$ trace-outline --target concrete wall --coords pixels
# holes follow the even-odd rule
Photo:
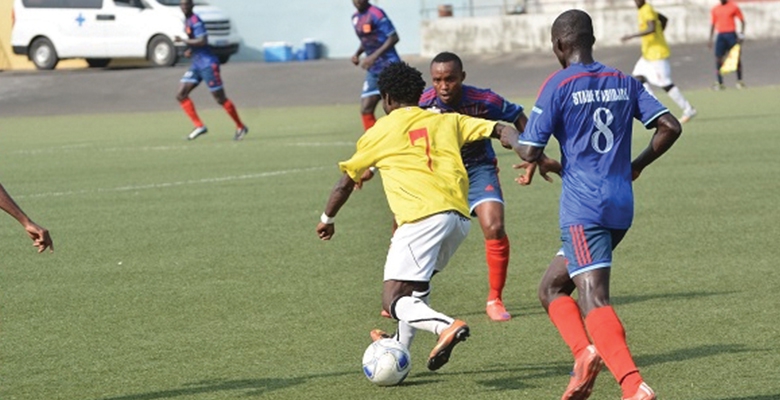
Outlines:
[[[593,19],[597,46],[618,46],[623,35],[638,31],[636,7],[625,7],[626,1],[621,1],[622,7],[609,6],[613,0],[601,2],[582,0],[549,4],[541,2],[536,5],[531,0],[528,14],[472,18],[441,18],[422,21],[421,28],[422,45],[421,56],[430,57],[442,51],[451,51],[464,54],[503,53],[519,51],[533,51],[550,49],[550,26],[559,13],[568,8],[580,8],[589,12]],[[665,34],[669,44],[679,43],[706,42],[709,37],[710,26],[709,11],[715,1],[654,1],[660,4],[654,7],[670,19]],[[780,31],[775,27],[780,26],[780,0],[740,2],[747,25],[746,38],[780,38]],[[635,46],[639,43],[638,39],[630,43]],[[530,6],[537,6],[535,13]]]
[[[335,58],[351,57],[360,44],[352,27],[350,18],[355,9],[351,0],[330,0],[321,2],[312,0],[208,0],[208,2],[225,10],[231,15],[233,22],[244,39],[243,46],[235,60],[262,60],[262,46],[264,42],[282,41],[300,47],[304,39],[311,38],[323,43],[328,57]],[[402,54],[420,54],[420,0],[372,0],[371,3],[384,9],[394,24],[401,40],[396,49]]]

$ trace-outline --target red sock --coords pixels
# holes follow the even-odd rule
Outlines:
[[[503,238],[495,240],[485,240],[486,258],[488,266],[489,289],[488,302],[497,298],[501,298],[506,280],[510,249],[509,244],[508,237],[504,236]]]
[[[374,114],[361,114],[363,124],[364,128],[366,131],[372,127],[373,127],[376,122],[376,118],[375,118]]]
[[[570,348],[572,354],[575,358],[583,350],[591,344],[587,335],[579,307],[574,299],[569,296],[564,296],[556,299],[551,302],[548,308],[548,313],[551,320],[558,330],[563,339]]]
[[[621,322],[611,306],[605,306],[593,309],[585,319],[586,326],[596,348],[608,368],[621,386],[624,398],[634,396],[643,380],[635,364],[626,342],[625,331]]]
[[[244,127],[244,125],[240,119],[237,111],[235,106],[231,100],[227,99],[223,106],[223,107],[233,120],[235,122],[237,129]]]
[[[186,98],[180,102],[180,104],[186,115],[192,120],[193,124],[197,127],[202,127],[204,124],[200,119],[195,109],[195,105],[190,98]]]

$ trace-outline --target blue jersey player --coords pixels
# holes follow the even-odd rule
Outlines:
[[[550,76],[541,89],[525,130],[519,140],[521,157],[525,160],[538,162],[539,173],[558,172],[563,179],[560,203],[560,225],[564,256],[556,256],[540,282],[539,297],[549,316],[574,355],[574,370],[562,400],[588,398],[603,360],[621,386],[624,400],[656,400],[655,392],[643,381],[628,348],[622,323],[609,303],[609,284],[613,250],[625,235],[633,220],[633,202],[632,181],[638,178],[643,169],[667,151],[681,134],[680,122],[644,88],[639,81],[593,59],[592,52],[594,41],[592,21],[588,14],[579,10],[569,10],[560,15],[552,25],[552,48],[563,69]],[[648,147],[631,161],[632,126],[634,118],[655,131]],[[546,157],[542,151],[553,135],[560,145],[562,163]],[[579,293],[576,301],[570,296],[575,288]]]
[[[511,318],[502,301],[502,294],[506,281],[510,250],[509,242],[504,225],[504,205],[501,187],[498,176],[497,162],[491,141],[487,139],[464,145],[461,151],[462,160],[469,176],[469,192],[468,197],[470,212],[478,218],[484,235],[489,287],[486,310],[489,317],[495,321],[505,321]],[[443,52],[434,57],[430,66],[430,70],[433,86],[425,90],[419,102],[420,107],[447,113],[453,112],[494,121],[501,121],[511,124],[520,132],[524,130],[527,119],[522,106],[508,101],[489,89],[483,89],[463,84],[466,77],[462,61],[455,53]],[[534,170],[528,169],[525,176],[532,176]]]
[[[193,102],[189,97],[190,92],[203,81],[205,81],[214,98],[225,110],[236,124],[234,140],[242,140],[248,132],[248,128],[244,125],[239,116],[235,106],[226,96],[220,72],[220,65],[218,59],[212,52],[208,44],[208,38],[204,23],[193,11],[193,0],[181,0],[180,7],[185,16],[185,30],[187,34],[187,39],[176,36],[175,40],[186,44],[188,48],[185,54],[192,58],[191,66],[181,79],[179,88],[176,97],[184,111],[192,121],[195,127],[193,131],[188,135],[187,139],[192,140],[203,134],[207,133],[208,129],[199,118]]]
[[[357,11],[352,15],[352,24],[356,34],[360,41],[360,45],[351,60],[354,65],[361,67],[367,71],[361,94],[361,115],[364,128],[366,131],[376,123],[375,110],[380,98],[377,82],[379,74],[383,69],[392,63],[399,62],[400,58],[395,49],[395,45],[399,42],[399,37],[392,23],[383,10],[370,4],[368,0],[352,0]],[[366,56],[361,61],[360,57],[364,52]]]

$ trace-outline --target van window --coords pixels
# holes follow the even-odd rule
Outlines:
[[[102,8],[103,0],[22,0],[23,6],[27,8],[89,8],[98,9]]]

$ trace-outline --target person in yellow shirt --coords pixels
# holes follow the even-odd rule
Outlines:
[[[363,173],[373,166],[381,173],[385,196],[399,226],[393,234],[384,269],[382,306],[398,323],[397,332],[391,336],[409,348],[417,328],[439,335],[427,362],[428,369],[437,370],[448,362],[454,346],[469,336],[469,327],[464,321],[450,317],[431,308],[428,303],[430,277],[442,270],[468,233],[470,226],[467,198],[468,176],[460,157],[460,149],[464,144],[491,137],[500,138],[505,148],[518,147],[518,131],[507,125],[454,113],[440,114],[419,108],[418,102],[425,86],[421,72],[405,63],[392,63],[379,74],[378,84],[385,115],[358,140],[356,152],[351,158],[338,164],[343,175],[332,190],[316,231],[321,240],[330,240],[335,232],[334,217],[349,198],[355,186],[361,184]],[[392,337],[379,329],[371,332],[372,340]]]
[[[653,94],[651,85],[661,87],[683,111],[680,122],[686,123],[697,114],[697,110],[688,102],[680,90],[674,84],[671,77],[671,68],[669,60],[671,52],[665,38],[664,33],[667,21],[666,17],[656,12],[652,6],[644,0],[635,0],[638,10],[639,32],[623,36],[620,40],[624,42],[640,36],[642,42],[641,49],[642,55],[635,65],[632,75],[642,82],[647,92]]]

